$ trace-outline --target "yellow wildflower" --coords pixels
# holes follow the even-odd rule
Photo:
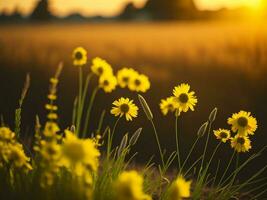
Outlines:
[[[137,117],[138,112],[138,108],[133,102],[133,100],[131,100],[128,98],[122,98],[124,97],[120,98],[120,99],[113,102],[113,105],[115,105],[115,107],[112,107],[111,112],[111,114],[115,114],[113,115],[123,117],[121,116],[125,115],[127,121],[132,121],[133,116],[134,117]]]
[[[232,125],[232,130],[233,132],[237,132],[238,130],[238,134],[246,136],[248,134],[253,135],[257,128],[257,120],[253,117],[252,117],[250,112],[242,111],[238,112],[240,113],[234,113],[231,118],[228,118],[228,124]]]
[[[50,100],[56,100],[57,98],[58,97],[54,94],[50,94],[46,97]]]
[[[46,104],[45,107],[47,110],[51,111],[55,111],[59,108],[55,105],[51,104]]]
[[[50,120],[54,120],[58,119],[58,115],[55,113],[49,113],[47,116],[48,119]]]
[[[99,81],[99,87],[103,89],[106,93],[110,93],[111,92],[115,89],[117,84],[117,80],[116,77],[110,74],[110,75],[107,74],[105,75],[100,76]]]
[[[233,138],[231,140],[231,147],[235,149],[238,153],[242,152],[246,152],[250,150],[248,149],[251,149],[251,143],[250,139],[246,136],[238,135],[238,134]]]
[[[231,135],[229,130],[225,129],[217,129],[219,130],[214,130],[214,134],[216,137],[216,138],[220,140],[224,143],[226,143],[226,141],[230,139]]]
[[[87,62],[87,51],[82,47],[78,47],[76,48],[75,48],[72,55],[73,59],[73,65],[76,66],[82,66],[86,64]]]
[[[144,200],[144,199],[148,200],[152,200],[152,198],[148,195],[144,193],[143,188],[143,177],[139,175],[136,171],[127,171],[121,173],[116,181],[115,180],[114,187],[114,193],[116,197],[117,200]]]
[[[173,94],[175,97],[176,109],[178,109],[178,112],[187,112],[190,108],[193,112],[194,110],[194,106],[195,106],[197,102],[197,98],[194,96],[195,92],[193,91],[189,92],[190,88],[191,87],[187,84],[184,84],[184,83],[180,85],[175,87],[173,91]]]
[[[147,76],[146,76],[142,74],[141,75],[137,74],[135,75],[133,75],[129,84],[129,89],[133,91],[142,92],[144,93],[145,92],[150,88],[150,82]]]
[[[15,132],[14,134],[9,128],[5,127],[0,127],[0,141],[9,142],[13,140],[15,136]]]
[[[14,168],[22,168],[26,170],[31,170],[32,168],[30,164],[29,165],[30,158],[26,156],[23,149],[21,144],[17,143],[13,143],[15,144],[8,144],[7,153],[6,151],[6,156],[7,162],[11,164]]]
[[[59,159],[61,155],[61,146],[54,140],[49,142],[44,140],[41,140],[40,142],[40,146],[38,150],[43,160],[50,162],[59,160]]]
[[[104,60],[98,57],[94,58],[92,62],[93,62],[93,63],[91,67],[92,72],[97,75],[100,76],[101,76],[105,74],[109,75],[114,73],[113,72],[112,67]]]
[[[181,176],[179,176],[172,184],[169,191],[169,196],[168,200],[182,200],[184,198],[189,198],[190,196],[190,191],[191,181],[187,181]]]
[[[167,115],[169,111],[170,112],[174,112],[175,110],[175,106],[174,97],[169,97],[165,99],[162,99],[160,105],[161,112],[162,110],[163,115]]]
[[[57,124],[58,123],[52,122],[46,122],[45,127],[43,133],[46,137],[51,137],[56,136],[56,133],[61,130],[59,128]]]
[[[54,77],[52,77],[51,79],[50,77],[50,82],[52,85],[56,85],[58,83],[58,79]]]
[[[129,86],[129,84],[132,78],[137,76],[138,74],[134,69],[130,68],[124,68],[120,70],[117,73],[117,77],[118,83],[120,87],[124,88],[128,86]]]
[[[64,138],[62,146],[62,159],[61,161],[62,165],[69,169],[70,169],[74,170],[75,174],[79,176],[80,176],[85,173],[88,169],[92,171],[92,172],[96,172],[98,168],[99,163],[98,158],[100,155],[100,153],[92,139],[80,139],[75,135],[71,132],[67,130],[65,130],[66,137]]]

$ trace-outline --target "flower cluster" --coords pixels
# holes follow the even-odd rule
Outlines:
[[[178,176],[178,178],[172,183],[170,187],[168,196],[168,200],[181,200],[185,198],[189,198],[190,196],[190,192],[191,182],[193,181],[186,181],[182,176]]]
[[[58,79],[62,70],[63,65],[61,64],[60,64],[53,78],[52,76],[50,79],[49,93],[47,97],[49,101],[50,102],[45,105],[46,110],[48,111],[47,118],[50,121],[54,121],[58,119],[58,116],[56,112],[58,108],[54,103],[54,102],[57,98],[57,91]]]
[[[149,88],[150,90],[150,82],[147,76],[143,74],[138,73],[138,72],[131,68],[124,68],[120,69],[117,73],[117,75],[114,75],[113,69],[111,65],[105,60],[99,57],[95,57],[92,61],[91,69],[92,73],[99,77],[98,82],[98,87],[103,89],[105,93],[109,93],[116,89],[117,84],[118,85],[122,88],[126,88],[127,86],[131,91],[142,92],[146,92]],[[87,53],[85,49],[81,47],[79,47],[73,50],[73,64],[77,66],[84,66],[87,62]]]
[[[190,110],[194,111],[194,106],[196,105],[197,101],[197,99],[194,91],[190,91],[190,87],[188,84],[182,83],[174,88],[173,91],[173,96],[161,100],[160,106],[161,112],[162,110],[163,115],[167,115],[170,112],[174,112],[178,115],[180,115],[181,112],[187,112],[190,108]]]
[[[242,111],[233,114],[232,117],[228,118],[228,124],[232,126],[231,127],[232,132],[236,135],[233,137],[231,137],[231,131],[226,129],[222,129],[214,130],[214,134],[216,137],[218,139],[225,143],[226,141],[230,140],[231,142],[231,147],[235,149],[238,152],[245,152],[249,151],[250,148],[251,150],[251,142],[249,138],[249,135],[253,135],[257,128],[257,121],[253,116],[252,117],[250,112]]]
[[[15,133],[10,130],[9,128],[5,127],[0,127],[0,168],[7,167],[7,165],[10,170],[22,170],[26,172],[32,169],[32,167],[30,164],[30,158],[26,156],[22,145],[17,141],[15,137]]]
[[[131,68],[123,68],[117,72],[117,77],[118,83],[122,89],[128,87],[131,91],[142,92],[144,93],[145,92],[150,88],[150,82],[147,76],[143,74],[140,74],[135,70]]]
[[[139,175],[136,171],[124,171],[119,175],[117,180],[114,183],[114,193],[116,197],[115,199],[120,200],[152,200],[152,198],[148,195],[144,193],[143,188],[143,177]]]

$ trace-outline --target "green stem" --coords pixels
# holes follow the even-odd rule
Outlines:
[[[163,169],[165,165],[163,155],[161,146],[159,140],[157,131],[155,126],[153,120],[150,120],[151,124],[152,124],[155,136],[159,151],[163,167]]]
[[[182,170],[185,166],[185,164],[186,164],[194,149],[200,138],[200,136],[198,136],[191,148],[184,162],[183,163],[182,167],[181,168],[180,172],[181,174]]]
[[[175,127],[176,139],[176,148],[177,152],[178,164],[179,170],[181,173],[181,160],[180,156],[179,143],[178,128],[178,115],[176,115]]]
[[[230,166],[232,162],[236,152],[235,150],[232,155],[230,160],[229,161],[227,167],[222,176],[218,184],[219,188],[221,185],[219,184],[221,184]]]
[[[109,133],[108,140],[107,155],[107,159],[109,159],[112,146],[113,139],[115,131],[119,121],[120,121],[121,117],[117,118],[117,119],[114,125],[111,135]]]
[[[85,125],[83,131],[82,138],[85,138],[86,137],[86,133],[88,129],[89,119],[90,121],[90,116],[94,100],[96,95],[99,88],[97,86],[93,91],[92,95],[90,99],[89,105],[87,109],[85,120]]]
[[[80,65],[79,70],[79,86],[78,101],[77,110],[76,121],[77,119],[76,124],[76,134],[79,134],[80,126],[80,119],[81,105],[82,93],[83,77],[82,72],[82,68]]]
[[[201,166],[199,171],[198,178],[199,178],[201,171],[202,171],[205,158],[208,144],[209,142],[210,133],[212,124],[212,122],[210,122],[209,125],[208,133],[205,146],[204,149],[202,160],[201,162]]]

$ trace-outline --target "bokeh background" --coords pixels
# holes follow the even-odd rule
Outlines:
[[[199,99],[195,112],[189,112],[181,116],[179,123],[179,130],[181,137],[182,158],[185,157],[200,125],[207,120],[209,114],[214,107],[218,107],[218,116],[213,128],[228,128],[227,119],[231,114],[240,110],[251,111],[258,121],[259,127],[256,133],[252,138],[252,153],[257,151],[266,145],[267,123],[266,119],[267,111],[267,28],[266,24],[267,4],[264,0],[219,0],[215,1],[205,0],[132,0],[71,0],[67,1],[59,0],[0,0],[0,89],[1,93],[0,104],[0,112],[6,124],[13,126],[15,109],[18,105],[18,100],[25,76],[29,72],[31,76],[31,86],[23,108],[23,129],[25,143],[30,144],[33,133],[35,116],[39,115],[43,123],[46,115],[44,107],[48,90],[48,80],[53,74],[59,62],[64,61],[64,68],[60,81],[58,102],[61,128],[70,126],[73,101],[77,92],[78,69],[72,66],[71,52],[76,46],[84,46],[88,51],[89,60],[97,56],[104,58],[112,65],[115,71],[123,67],[132,67],[149,76],[152,84],[151,89],[144,95],[152,109],[155,116],[155,121],[160,133],[162,144],[170,154],[175,148],[174,117],[170,115],[166,117],[162,116],[159,109],[160,99],[170,96],[173,87],[183,82],[189,83]],[[139,117],[132,123],[122,122],[116,134],[116,143],[128,131],[132,134],[138,127],[143,127],[143,132],[140,140],[135,150],[139,152],[136,158],[136,163],[143,163],[149,159],[152,154],[158,153],[151,126],[145,117],[144,113],[140,110]],[[107,110],[105,125],[113,125],[114,119],[109,113],[113,101],[121,96],[131,97],[138,103],[137,94],[126,90],[119,89],[111,94],[98,93],[90,125],[91,132],[95,129],[102,110]],[[266,152],[262,157],[252,164],[241,175],[246,178],[266,163]],[[218,151],[218,157],[224,161],[231,156],[232,150],[228,144]],[[212,137],[209,147],[209,153],[216,145],[217,141]],[[199,150],[192,156],[191,164],[202,152]],[[90,63],[84,70],[89,71]],[[245,159],[248,155],[242,155],[241,159]],[[93,84],[98,82],[94,79]]]

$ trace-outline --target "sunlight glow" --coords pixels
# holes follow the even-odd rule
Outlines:
[[[142,7],[147,0],[51,0],[51,8],[53,13],[60,16],[64,16],[74,12],[84,14],[82,15],[88,16],[95,15],[112,16],[117,14],[124,8],[125,4],[129,2],[133,2],[137,7]],[[260,8],[261,2],[264,0],[195,0],[197,7],[202,10],[215,10],[226,7],[227,8],[234,8],[242,6],[248,6],[256,10]],[[35,5],[38,0],[0,0],[0,12],[3,11],[10,13],[17,9],[25,15],[29,14]]]

